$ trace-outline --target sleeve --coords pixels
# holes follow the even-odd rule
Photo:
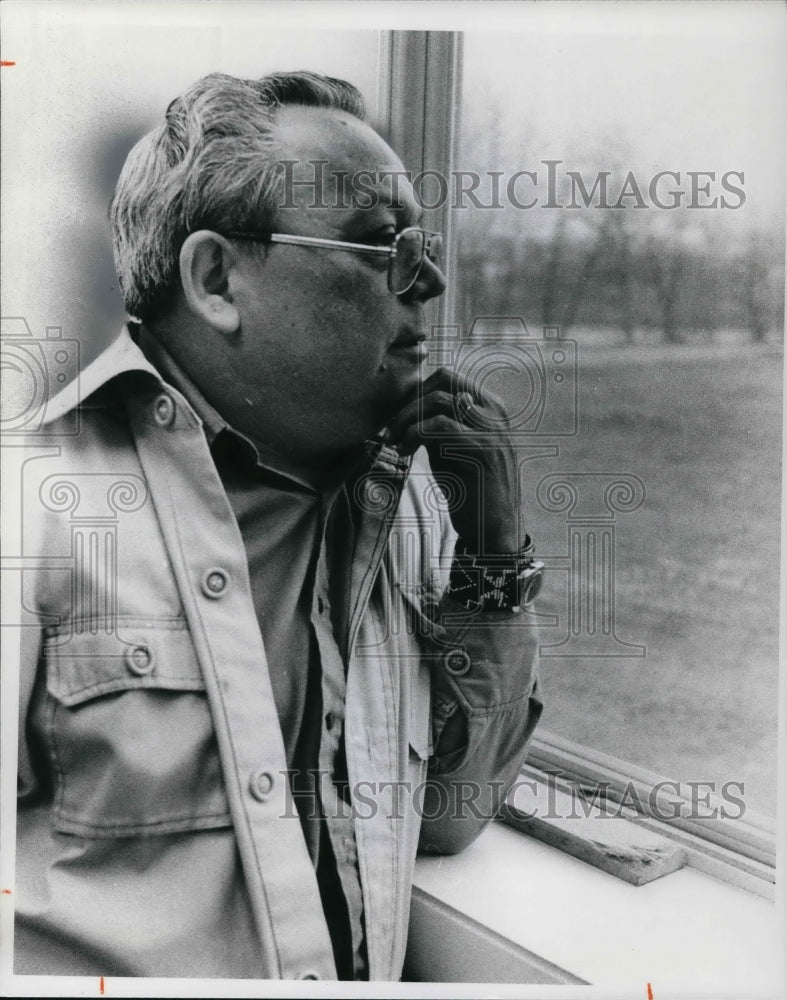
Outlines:
[[[19,637],[17,648],[19,657],[18,732],[17,794],[20,802],[35,798],[38,791],[38,785],[32,752],[28,740],[27,721],[38,671],[41,646],[41,630],[37,625],[28,623],[16,630]]]
[[[543,710],[538,681],[538,644],[537,619],[530,604],[519,611],[477,611],[471,614],[448,596],[443,597],[424,629],[427,655],[432,665],[432,722],[435,753],[430,761],[419,849],[435,853],[456,853],[471,843],[497,813],[509,789],[518,776],[527,754],[527,746]]]
[[[47,464],[37,460],[61,450],[59,446],[38,444],[33,437],[20,439],[7,449],[4,459],[0,508],[3,512],[2,545],[10,564],[3,581],[3,720],[12,732],[14,715],[18,717],[17,788],[19,801],[25,801],[35,796],[37,788],[35,755],[28,740],[28,718],[38,678],[42,641],[42,617],[39,613],[40,566],[47,564],[38,490],[47,472],[36,472],[38,468]]]

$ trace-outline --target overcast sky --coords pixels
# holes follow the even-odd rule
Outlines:
[[[520,151],[523,158],[573,158],[596,148],[620,161],[619,140],[627,141],[634,170],[745,170],[748,212],[783,213],[785,175],[785,56],[787,9],[778,2],[695,3],[641,2],[439,3],[295,3],[171,0],[91,0],[7,0],[0,5],[3,58],[16,64],[2,69],[3,205],[3,272],[13,303],[6,297],[7,308],[28,310],[35,327],[42,327],[52,310],[43,300],[39,275],[45,270],[55,300],[62,300],[62,257],[86,260],[93,234],[105,229],[105,205],[127,135],[152,128],[174,96],[204,73],[216,70],[256,77],[274,69],[307,68],[349,78],[364,91],[373,110],[378,98],[380,28],[464,30],[467,100],[494,100],[502,132],[517,137],[509,153],[516,168],[530,167],[519,159],[519,137],[526,121],[530,143]],[[79,291],[87,311],[93,292]]]
[[[595,146],[615,153],[618,140],[626,141],[638,168],[744,170],[750,192],[780,192],[784,186],[787,109],[787,13],[782,3],[739,0],[735,3],[605,2],[475,4],[283,4],[214,0],[148,3],[123,0],[12,2],[2,4],[4,58],[15,58],[17,66],[3,71],[3,118],[17,154],[5,167],[24,162],[25,174],[55,157],[60,164],[95,134],[105,131],[112,113],[155,121],[172,96],[202,73],[216,69],[257,76],[274,68],[311,68],[346,76],[363,88],[373,108],[377,97],[378,39],[371,27],[456,27],[464,30],[466,90],[493,97],[504,128],[516,135],[522,121],[530,122],[535,156],[571,156]]]
[[[651,19],[626,9],[610,22],[608,33],[561,20],[538,24],[526,34],[466,33],[464,73],[466,101],[493,102],[500,116],[502,133],[515,136],[524,121],[532,137],[521,149],[527,158],[576,157],[591,149],[611,161],[620,155],[624,164],[638,171],[647,169],[745,171],[748,196],[771,209],[783,203],[787,158],[787,97],[785,19],[780,32],[756,2],[747,17],[738,17],[734,25],[720,16],[684,22],[672,4],[670,17],[653,10]],[[711,12],[726,5],[701,4]]]

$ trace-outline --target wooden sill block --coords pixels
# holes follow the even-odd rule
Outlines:
[[[498,816],[502,821],[528,835],[637,886],[645,884],[680,869],[686,861],[686,854],[681,846],[614,813],[614,805],[608,806],[606,810],[546,783],[529,780],[516,785]]]

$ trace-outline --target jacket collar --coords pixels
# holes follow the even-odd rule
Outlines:
[[[116,377],[134,372],[141,372],[153,378],[158,385],[163,387],[165,383],[158,371],[145,355],[132,337],[129,326],[124,326],[114,341],[66,386],[46,402],[42,424],[47,425],[64,416],[83,404],[100,389]],[[375,469],[383,473],[403,475],[409,468],[411,459],[402,457],[397,450],[386,445],[381,435],[366,442],[361,460],[357,469]]]
[[[131,338],[128,327],[124,327],[116,339],[66,386],[47,401],[42,422],[45,426],[64,416],[84,403],[95,393],[111,380],[119,375],[132,372],[142,372],[153,377],[161,385],[161,377],[154,367],[147,361],[142,352]]]

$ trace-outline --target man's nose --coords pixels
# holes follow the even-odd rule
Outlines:
[[[411,289],[400,297],[407,301],[423,302],[443,294],[446,287],[446,279],[440,267],[425,257],[417,279]]]

